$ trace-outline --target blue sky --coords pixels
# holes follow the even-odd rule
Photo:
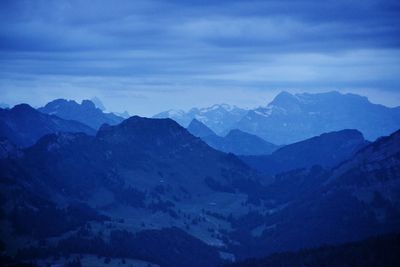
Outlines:
[[[225,102],[245,107],[264,105],[278,92],[284,90],[291,92],[317,92],[334,90],[357,93],[368,96],[371,101],[392,106],[400,104],[400,2],[396,0],[380,1],[373,0],[357,1],[344,0],[328,1],[234,1],[82,1],[3,1],[0,5],[0,102],[14,103],[25,102],[38,106],[52,99],[61,97],[79,100],[96,96],[102,99],[108,109],[116,111],[128,110],[131,114],[148,115],[170,108],[187,108]]]

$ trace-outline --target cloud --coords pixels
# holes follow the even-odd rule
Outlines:
[[[400,4],[393,0],[381,1],[375,0],[361,1],[305,1],[136,1],[120,0],[117,4],[112,1],[61,0],[57,1],[1,1],[0,9],[0,97],[14,103],[23,100],[39,103],[54,97],[83,98],[95,95],[107,97],[109,106],[120,107],[122,102],[131,113],[149,114],[162,110],[168,105],[176,107],[205,104],[226,97],[234,104],[253,105],[261,103],[242,96],[244,91],[250,96],[269,97],[272,92],[289,89],[311,91],[329,89],[357,91],[367,88],[366,92],[376,91],[392,95],[397,92],[400,82]],[[129,98],[134,103],[134,107],[129,106]],[[385,101],[392,104],[394,98]]]

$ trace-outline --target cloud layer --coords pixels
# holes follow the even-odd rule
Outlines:
[[[399,1],[304,1],[106,1],[62,1],[2,1],[0,5],[0,96],[3,102],[17,103],[23,101],[39,105],[54,97],[64,97],[78,99],[100,96],[109,108],[120,111],[125,108],[132,113],[147,115],[168,108],[189,108],[223,101],[243,106],[251,106],[263,104],[279,90],[305,91],[318,91],[337,90],[363,93],[390,106],[400,104],[398,89],[400,82],[400,7]]]

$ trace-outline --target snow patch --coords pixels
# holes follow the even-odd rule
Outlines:
[[[183,110],[170,110],[168,111],[167,112],[168,116],[171,117],[183,117],[185,113]]]

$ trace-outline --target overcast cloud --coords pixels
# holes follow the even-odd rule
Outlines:
[[[27,102],[35,106],[42,105],[52,99],[61,97],[79,100],[98,96],[110,110],[119,111],[128,110],[131,114],[148,115],[170,108],[188,108],[222,102],[248,107],[266,104],[277,92],[284,90],[295,92],[316,92],[334,90],[359,93],[368,96],[372,101],[392,106],[400,104],[400,2],[396,0],[380,1],[375,0],[355,1],[181,1],[59,1],[0,1],[0,102],[14,103]]]

